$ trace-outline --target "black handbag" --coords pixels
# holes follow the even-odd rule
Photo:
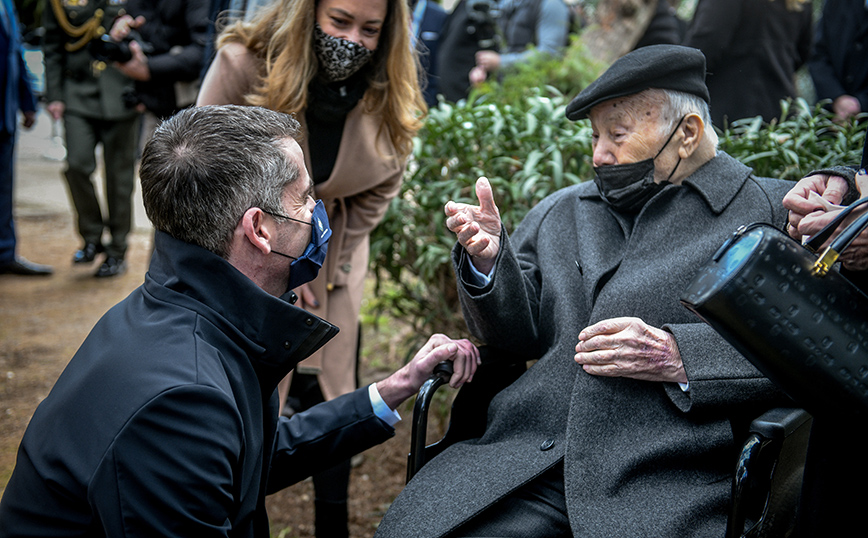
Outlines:
[[[799,404],[811,412],[835,412],[868,413],[868,296],[832,267],[839,256],[868,225],[868,212],[846,227],[830,246],[818,255],[815,250],[826,241],[855,208],[868,202],[868,198],[863,198],[848,207],[804,246],[780,230],[767,224],[757,223],[738,229],[700,270],[681,296],[681,303],[710,325],[758,369]]]

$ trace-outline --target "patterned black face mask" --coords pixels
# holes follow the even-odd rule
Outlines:
[[[329,82],[341,81],[351,76],[370,60],[375,51],[369,49],[358,43],[346,39],[334,37],[324,32],[319,24],[315,24],[314,35],[314,49],[320,64],[320,74]]]
[[[603,199],[614,208],[623,213],[635,214],[643,207],[645,203],[666,186],[680,164],[680,159],[666,181],[658,183],[654,181],[655,169],[654,161],[668,144],[683,121],[683,116],[655,157],[634,163],[607,165],[593,168],[597,174],[594,180]]]

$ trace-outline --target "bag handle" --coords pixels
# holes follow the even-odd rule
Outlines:
[[[823,252],[811,268],[811,274],[818,276],[825,276],[829,271],[844,251],[863,230],[868,227],[868,213],[865,213],[844,229],[827,248]],[[851,213],[854,208],[868,202],[868,196],[851,204],[836,217],[833,221],[826,225],[819,233],[824,233],[826,229],[831,227],[831,231],[826,235],[830,235],[845,217]],[[814,235],[809,243],[813,242],[816,237]]]
[[[812,274],[819,276],[824,276],[842,253],[852,242],[868,225],[868,213],[860,217],[846,228],[841,233],[824,251],[812,267]],[[814,252],[833,234],[844,219],[856,208],[868,202],[868,195],[851,204],[841,212],[829,223],[809,240],[804,246]],[[860,167],[863,171],[868,165],[868,133],[866,133]]]
[[[868,202],[868,195],[851,204],[840,212],[837,216],[812,237],[804,246],[815,252],[826,242],[837,229],[843,220],[856,208]],[[855,223],[849,225],[852,227]]]

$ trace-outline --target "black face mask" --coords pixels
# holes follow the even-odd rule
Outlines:
[[[649,200],[667,185],[680,164],[681,158],[665,181],[657,184],[654,180],[654,174],[655,170],[654,161],[666,147],[683,121],[683,116],[664,144],[654,157],[634,163],[607,165],[594,168],[596,175],[594,181],[603,199],[616,210],[620,212],[633,214],[637,213],[645,204]]]

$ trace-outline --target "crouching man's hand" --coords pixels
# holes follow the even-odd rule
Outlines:
[[[416,394],[424,382],[431,376],[436,365],[443,361],[448,360],[452,361],[454,372],[449,382],[450,386],[457,388],[466,382],[471,381],[480,361],[479,350],[467,339],[455,340],[441,334],[434,334],[416,354],[412,360],[392,375],[376,384],[377,389],[384,402],[393,410],[408,398]]]

